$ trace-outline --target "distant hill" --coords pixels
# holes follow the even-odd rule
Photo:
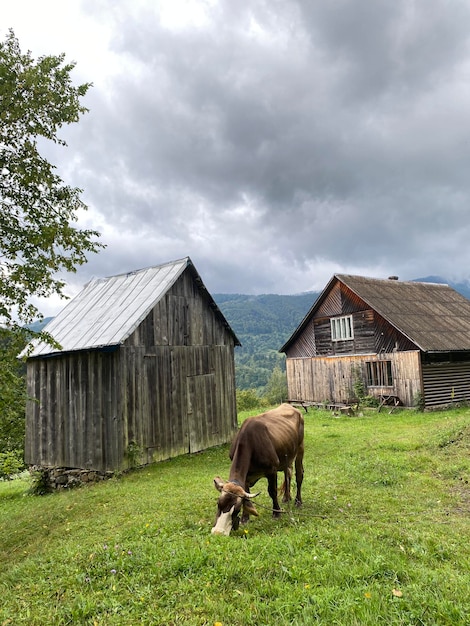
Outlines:
[[[212,294],[214,299],[242,344],[242,347],[235,348],[236,381],[237,388],[242,389],[254,388],[262,392],[275,366],[285,367],[285,356],[277,352],[304,318],[319,294],[315,292],[309,292],[296,295],[278,295],[270,294],[254,296],[239,294]]]
[[[318,293],[310,292],[296,295],[279,295],[269,294],[256,296],[239,294],[216,294],[212,296],[227,319],[231,323],[236,334],[244,335],[263,334],[274,332],[281,338],[281,346],[308,311],[318,296]]]
[[[38,332],[42,330],[45,326],[47,324],[54,318],[52,317],[47,317],[40,321],[39,320],[32,323],[32,324],[28,325],[28,328],[34,332]]]

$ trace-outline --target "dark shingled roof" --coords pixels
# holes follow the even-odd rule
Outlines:
[[[351,275],[337,274],[332,279],[312,307],[304,320],[285,345],[284,348],[291,342],[312,315],[335,281],[339,280],[386,320],[425,352],[445,352],[470,350],[470,301],[450,287],[444,284],[378,279]]]
[[[389,322],[426,352],[470,350],[470,301],[447,285],[435,283],[407,282],[387,279],[374,279],[348,275],[335,275],[341,281]]]

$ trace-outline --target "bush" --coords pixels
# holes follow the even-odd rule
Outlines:
[[[257,393],[254,389],[249,389],[245,390],[237,390],[237,412],[255,409],[260,406],[261,400]]]
[[[360,366],[353,366],[352,371],[352,377],[353,381],[352,388],[354,398],[358,400],[361,404],[366,396],[366,387],[363,379],[362,372]]]
[[[266,397],[269,404],[280,404],[288,399],[288,390],[286,373],[282,371],[280,367],[276,366],[273,371],[266,387]]]
[[[12,450],[0,454],[0,478],[7,479],[11,479],[15,475],[19,473],[24,468],[24,464],[21,451],[17,450]]]
[[[414,399],[414,405],[415,409],[419,412],[424,412],[425,408],[425,403],[423,394],[419,391],[415,394],[413,401]]]
[[[371,395],[367,395],[361,398],[361,405],[365,407],[374,408],[378,407],[380,403],[380,399],[375,396]]]
[[[129,468],[134,469],[142,465],[142,450],[140,446],[133,440],[128,444],[126,451],[126,456],[128,460]]]
[[[49,473],[46,469],[42,468],[31,470],[31,475],[32,479],[31,486],[29,490],[30,495],[40,496],[48,494],[52,491],[52,487],[50,482]]]

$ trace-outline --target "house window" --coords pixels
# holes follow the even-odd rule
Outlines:
[[[339,317],[330,319],[331,325],[331,331],[332,341],[350,340],[353,339],[353,329],[352,316],[347,316],[343,317]]]
[[[367,374],[367,386],[374,386],[381,387],[393,385],[392,372],[392,366],[391,361],[373,361],[369,362],[366,362]]]

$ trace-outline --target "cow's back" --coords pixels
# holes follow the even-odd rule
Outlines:
[[[242,448],[246,454],[249,450],[252,464],[258,464],[262,458],[264,463],[277,463],[281,466],[292,462],[296,455],[299,447],[303,445],[304,427],[303,417],[299,410],[288,404],[283,404],[276,408],[245,420],[232,444],[229,457],[233,459],[235,454]],[[269,459],[265,458],[269,449]]]
[[[261,415],[261,419],[266,425],[271,438],[278,454],[283,454],[287,447],[291,452],[291,456],[295,457],[298,447],[302,444],[304,436],[304,421],[301,412],[290,404],[284,403],[278,407],[267,412]]]

